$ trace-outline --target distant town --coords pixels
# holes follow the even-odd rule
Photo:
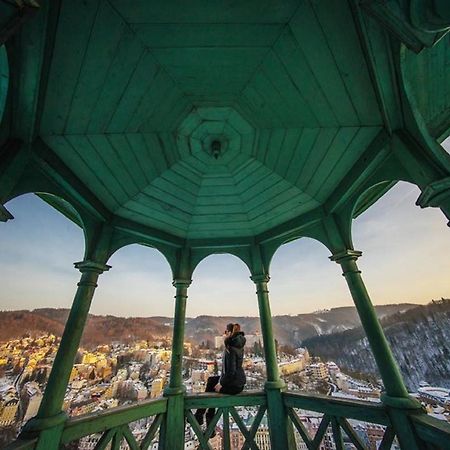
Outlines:
[[[162,396],[170,374],[171,343],[166,337],[152,341],[140,340],[130,343],[110,342],[88,350],[80,348],[72,371],[64,402],[64,410],[71,416],[83,415]],[[45,334],[39,337],[25,337],[0,343],[0,447],[15,439],[24,424],[37,413],[60,339],[52,334]],[[289,390],[310,392],[337,397],[378,402],[382,388],[381,382],[374,377],[351,373],[344,373],[336,363],[310,356],[307,348],[278,345],[278,362],[280,372]],[[183,375],[187,393],[202,393],[209,375],[220,373],[224,337],[218,335],[213,341],[202,342],[198,345],[186,342],[184,348]],[[246,335],[247,342],[244,366],[247,377],[246,390],[263,390],[265,377],[265,366],[261,336],[256,333]],[[442,420],[450,421],[450,390],[423,384],[414,394],[422,403],[429,413]],[[377,449],[384,432],[383,426],[353,421],[353,427],[370,449]],[[319,425],[322,415],[310,411],[299,411],[299,415],[306,428],[313,436]],[[255,437],[256,443],[261,450],[270,449],[267,419],[263,419]],[[231,449],[242,448],[244,437],[237,426],[231,421],[230,426]],[[131,423],[131,430],[138,441],[143,438],[150,423],[145,419]],[[91,450],[99,439],[99,434],[79,439],[76,449]],[[195,449],[198,445],[197,436],[187,424],[185,440],[185,449]],[[212,448],[218,450],[222,448],[222,422],[217,423],[216,436],[209,441]],[[245,424],[250,424],[256,414],[256,408],[242,408],[239,412]],[[331,434],[323,440],[323,450],[335,450]],[[150,448],[157,449],[157,434]],[[305,444],[299,440],[297,448],[303,449]]]

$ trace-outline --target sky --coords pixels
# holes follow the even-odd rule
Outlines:
[[[450,298],[450,231],[444,214],[437,208],[420,209],[415,202],[420,193],[418,187],[405,183],[400,183],[352,223],[354,247],[364,253],[358,263],[374,304],[410,302],[423,304],[441,297]],[[15,199],[5,205],[15,218],[5,223],[0,223],[0,310],[31,309],[46,307],[70,307],[80,274],[72,265],[83,258],[84,239],[82,230],[34,195],[28,194]],[[270,296],[273,315],[288,314],[292,315],[340,306],[351,306],[352,301],[338,265],[328,259],[329,251],[321,244],[311,239],[301,239],[281,247],[274,256],[271,267]],[[169,266],[162,255],[154,249],[133,245],[117,251],[108,262],[113,268],[99,277],[99,284],[91,308],[93,314],[125,316],[173,316],[174,294]],[[203,314],[214,315],[258,315],[254,284],[250,281],[247,267],[233,255],[212,255],[200,263],[193,275],[193,282],[189,290],[187,315],[191,317]]]

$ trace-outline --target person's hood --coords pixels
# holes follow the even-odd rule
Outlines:
[[[246,339],[243,332],[238,332],[235,336],[231,337],[226,344],[230,346],[238,349],[242,349],[246,343]]]

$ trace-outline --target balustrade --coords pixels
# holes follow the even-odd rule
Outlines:
[[[167,410],[167,399],[159,399],[157,400],[147,400],[134,405],[119,407],[104,411],[71,418],[67,422],[62,433],[61,444],[62,449],[74,449],[77,441],[88,436],[94,436],[94,439],[99,438],[94,448],[96,450],[105,450],[111,442],[111,450],[119,450],[123,442],[126,442],[131,450],[148,450],[159,432],[162,421]],[[153,417],[153,420],[142,439],[138,440],[132,432],[129,425],[133,422]]]
[[[379,431],[377,450],[389,450],[397,445],[396,432],[390,419],[387,407],[381,403],[294,392],[283,392],[282,397],[286,412],[296,431],[296,449],[318,450],[325,444],[337,450],[352,448],[359,450],[372,450],[374,444],[365,440],[360,432],[362,427],[371,426]],[[167,398],[161,398],[115,408],[68,419],[61,436],[60,449],[76,449],[79,440],[92,436],[96,450],[129,448],[131,450],[148,450],[156,447],[160,450],[167,450],[162,434],[162,427],[167,415]],[[265,392],[249,391],[235,396],[230,396],[211,393],[184,396],[185,426],[190,426],[198,441],[197,450],[212,450],[210,439],[221,420],[221,437],[223,450],[232,450],[232,446],[230,429],[237,427],[243,438],[242,450],[262,450],[257,441],[256,436],[267,414],[267,398]],[[410,416],[418,441],[418,447],[428,450],[450,450],[450,424],[421,413],[415,413]],[[209,426],[203,429],[195,418],[194,413],[197,408],[215,408],[216,412]],[[18,440],[8,446],[6,450],[34,450],[37,439]],[[134,422],[146,420],[145,432],[137,434],[135,428],[131,426]],[[242,413],[243,409],[251,410],[255,413],[249,427]],[[283,431],[271,429],[269,421],[269,433],[275,433]],[[313,427],[307,422],[313,419],[316,423]]]
[[[203,394],[196,396],[187,396],[185,400],[185,408],[187,421],[191,426],[199,441],[199,450],[211,450],[208,440],[213,433],[220,418],[222,418],[223,423],[222,446],[223,450],[230,450],[231,446],[230,427],[230,418],[235,423],[244,438],[244,443],[241,450],[260,450],[255,441],[256,434],[264,416],[267,410],[266,395],[262,392],[246,392],[237,396],[225,396],[214,394]],[[192,411],[199,408],[217,408],[216,412],[209,426],[203,432]],[[239,414],[237,409],[238,407],[253,408],[258,408],[250,428],[248,428]]]

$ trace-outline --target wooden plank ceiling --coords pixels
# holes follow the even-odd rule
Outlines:
[[[426,49],[417,55],[413,54],[406,54],[406,64],[409,81],[413,89],[413,93],[417,102],[418,106],[432,136],[441,141],[450,134],[450,48],[450,34],[447,34],[437,46]]]
[[[346,2],[324,2],[263,0],[243,2],[195,1],[189,3],[172,1],[120,0],[78,2],[63,0],[60,13],[39,131],[43,139],[102,202],[106,207],[119,216],[187,238],[207,238],[252,236],[313,209],[325,202],[380,130],[382,123],[375,95],[351,13]],[[222,142],[221,155],[216,159],[211,155],[210,147],[213,140]]]
[[[9,74],[7,60],[7,56],[6,51],[3,45],[0,49],[0,123],[3,116],[6,100],[9,82]]]

